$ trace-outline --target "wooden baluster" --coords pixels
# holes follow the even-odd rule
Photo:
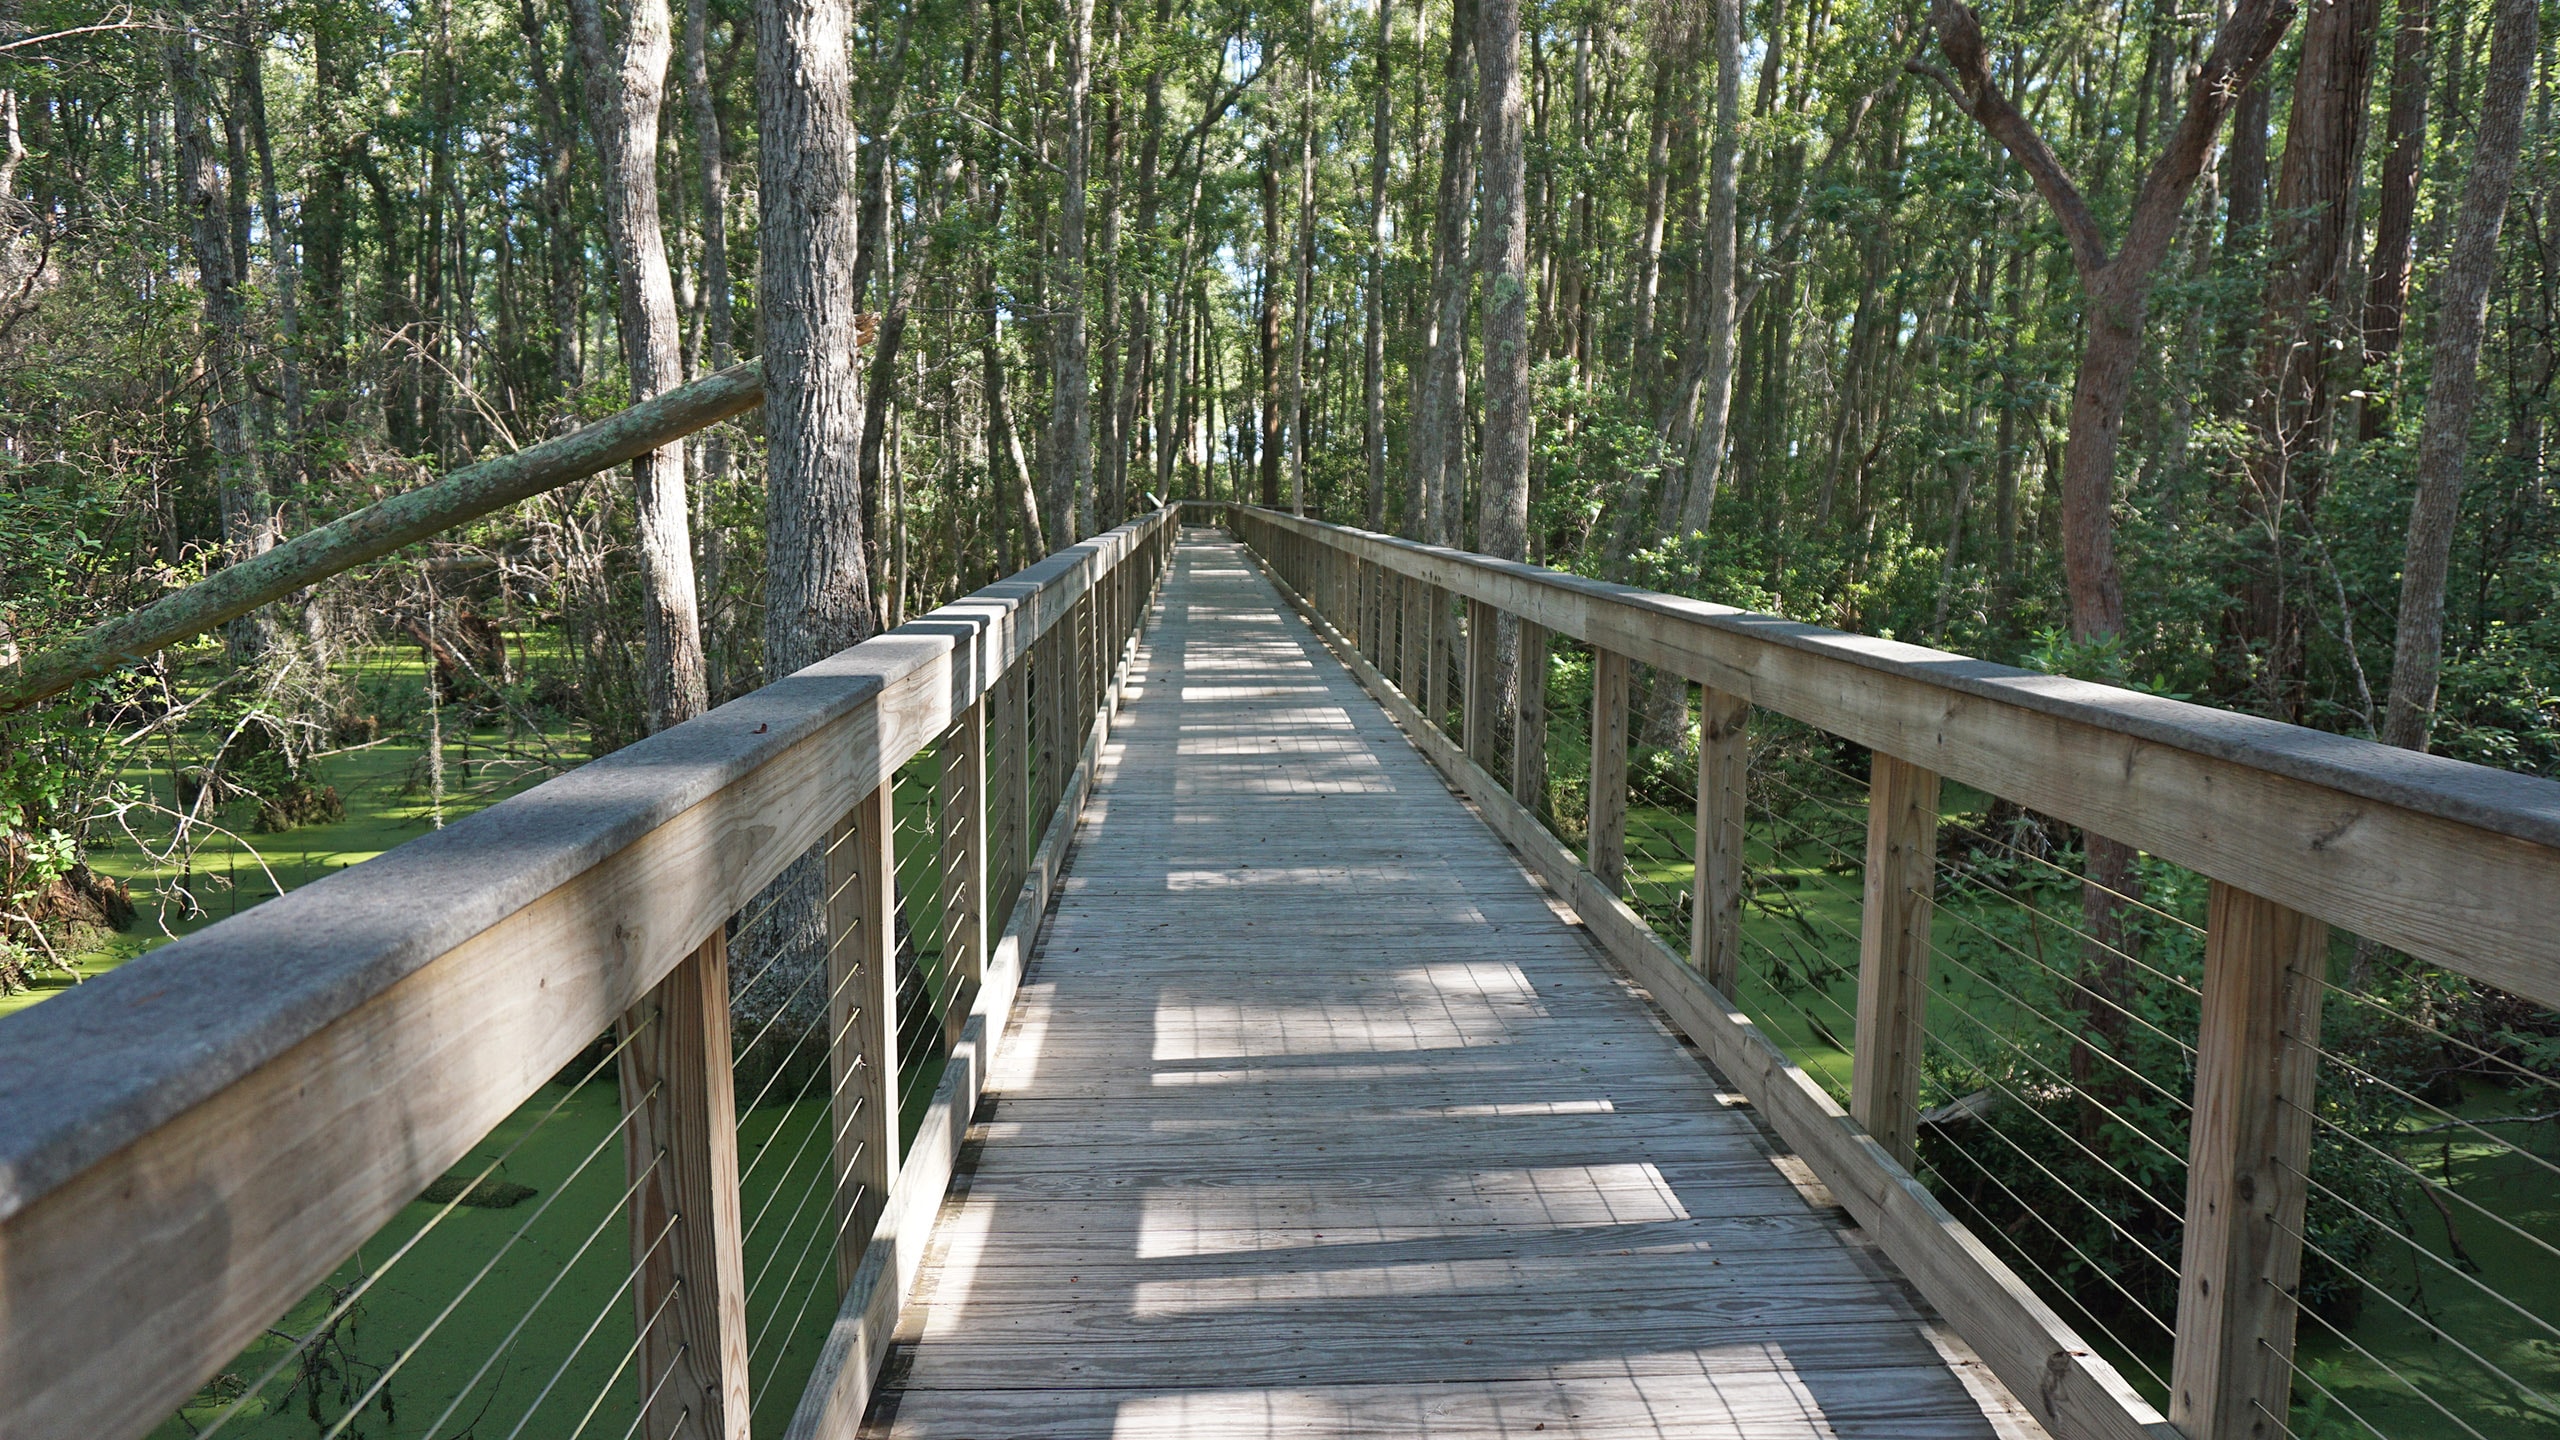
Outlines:
[[[1742,696],[1704,686],[1700,693],[1700,743],[1695,826],[1690,962],[1708,983],[1730,1000],[1738,994],[1740,976],[1741,906],[1745,881],[1745,837],[1749,704]]]
[[[1595,646],[1593,650],[1593,707],[1590,731],[1591,750],[1587,815],[1587,865],[1610,894],[1619,894],[1623,880],[1628,793],[1628,763],[1630,688],[1632,665],[1627,657]]]
[[[1425,587],[1426,709],[1431,723],[1445,731],[1449,723],[1450,699],[1448,692],[1451,668],[1452,608],[1450,596],[1440,586]]]
[[[1864,894],[1850,1114],[1907,1170],[1913,1166],[1930,952],[1940,784],[1937,774],[1882,753],[1872,755]]]
[[[2216,880],[2211,887],[2169,1419],[2197,1440],[2280,1435],[2289,1405],[2306,1192],[2328,935],[2325,923]]]
[[[653,1397],[641,1433],[655,1440],[746,1440],[750,1401],[726,938],[717,930],[619,1022],[618,1078],[624,1113],[627,1170],[634,1188],[629,1204],[636,1312],[641,1329],[637,1354],[639,1394]]]
[[[949,989],[944,1015],[946,1045],[956,1048],[972,1002],[982,984],[988,948],[987,703],[983,694],[969,705],[940,742],[939,824],[940,897],[946,941],[945,982]]]
[[[1497,759],[1495,717],[1500,698],[1496,689],[1498,662],[1498,610],[1492,605],[1471,599],[1467,602],[1466,655],[1462,733],[1466,753],[1479,766],[1490,772]]]
[[[859,801],[839,825],[829,849],[828,966],[833,1153],[838,1228],[835,1258],[840,1294],[851,1285],[899,1168],[900,1141],[897,1040],[893,782],[884,782]]]
[[[1518,622],[1518,691],[1516,700],[1511,785],[1513,797],[1533,815],[1542,815],[1547,807],[1547,706],[1546,687],[1549,665],[1549,634],[1543,626],[1524,620]]]
[[[1407,577],[1401,587],[1402,617],[1401,627],[1402,647],[1400,686],[1407,698],[1419,704],[1427,693],[1428,662],[1426,586],[1417,579]]]

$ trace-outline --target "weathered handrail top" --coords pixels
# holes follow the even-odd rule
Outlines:
[[[0,1221],[19,1214],[87,1169],[340,1023],[432,962],[484,937],[698,808],[718,805],[745,780],[813,742],[856,742],[826,763],[861,771],[859,790],[887,780],[1169,516],[1162,512],[1066,549],[1007,579],[455,823],[200,931],[0,1023]],[[667,911],[725,913],[762,889],[796,855],[820,840],[841,808],[814,801],[783,814],[778,805],[723,819],[765,830],[753,846],[720,846],[708,860],[717,894]],[[702,936],[647,933],[645,920],[621,925],[604,941],[628,953],[643,988]],[[848,736],[843,723],[877,716],[884,695],[940,686],[920,718]]]
[[[2030,672],[1967,657],[1246,506],[1227,507],[1245,518],[1689,678],[2143,850],[2547,1005],[2560,1005],[2560,783],[2087,681]]]
[[[1613,602],[1758,643],[1769,644],[2128,735],[2560,850],[2560,782],[2125,688],[2020,668],[1905,642],[1844,631],[1710,602],[1248,506],[1242,507],[1286,526],[1318,529],[1415,560],[1429,558],[1569,596]],[[1407,571],[1473,599],[1506,600],[1487,589],[1452,583],[1425,567]]]

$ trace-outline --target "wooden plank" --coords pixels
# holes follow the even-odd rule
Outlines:
[[[2039,1424],[2065,1440],[2185,1440],[2169,1422],[1870,1137],[1754,1024],[1668,949],[1623,900],[1603,889],[1552,834],[1370,672],[1349,666],[1399,723],[1415,747],[1477,806],[1478,812],[1574,909],[1604,950],[1751,1101],[1918,1290],[1952,1324]]]
[[[1518,624],[1518,691],[1514,719],[1514,741],[1512,761],[1512,793],[1531,813],[1543,813],[1547,798],[1547,683],[1549,664],[1549,638],[1543,627],[1525,621]]]
[[[1700,699],[1700,745],[1693,855],[1697,858],[1693,877],[1690,963],[1712,989],[1728,997],[1738,994],[1741,954],[1741,908],[1747,877],[1745,853],[1748,770],[1748,702],[1738,695],[1703,686]]]
[[[1403,642],[1397,686],[1408,698],[1420,703],[1427,699],[1430,657],[1428,623],[1428,588],[1408,577],[1398,575],[1402,605],[1401,633]]]
[[[669,1440],[747,1440],[750,1404],[736,1122],[733,1088],[726,937],[718,930],[619,1022],[618,1082],[623,1107],[635,1316],[637,1393],[647,1406],[644,1433]]]
[[[1939,777],[1885,754],[1872,756],[1850,1114],[1906,1171],[1914,1167],[1921,1064],[1926,1042],[1925,1029],[1939,814]]]
[[[883,783],[851,807],[829,856],[830,907],[828,960],[831,1098],[836,1226],[836,1270],[840,1287],[849,1287],[861,1265],[863,1249],[885,1205],[898,1170],[899,1124],[893,785]]]
[[[1446,729],[1451,711],[1448,689],[1451,672],[1452,603],[1448,594],[1437,586],[1425,586],[1426,634],[1425,639],[1427,672],[1424,692],[1425,710],[1436,728]]]
[[[2279,1434],[2289,1413],[2303,1226],[2328,934],[2325,924],[2217,881],[2210,898],[2170,1413],[2172,1421],[2198,1440]]]
[[[1587,813],[1587,863],[1589,869],[1607,891],[1617,893],[1623,886],[1628,789],[1631,665],[1625,656],[1603,649],[1593,650],[1593,707],[1589,729],[1590,753]]]
[[[2177,863],[2552,1007],[2560,1001],[2560,784],[2253,717],[1502,561],[1251,511],[1253,524],[1338,545],[1446,589],[1692,679]]]

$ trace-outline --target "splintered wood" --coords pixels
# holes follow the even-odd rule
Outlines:
[[[1021,994],[978,1129],[975,1170],[954,1188],[865,1434],[884,1437],[1567,1436],[1988,1436],[2038,1433],[1976,1363],[1953,1351],[1837,1211],[1811,1205],[1726,1086],[1672,1039],[1277,597],[1242,550],[1200,541],[1183,547],[1144,661],[1145,685],[1115,728],[1058,909]]]

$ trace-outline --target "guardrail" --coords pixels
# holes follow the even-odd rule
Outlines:
[[[2449,1144],[2441,1176],[2420,1173],[2404,1153],[2413,1135],[2450,1132],[2552,1182],[2560,1168],[2464,1106],[2395,1087],[2344,1041],[2323,1047],[2324,999],[2368,1042],[2468,1047],[2463,1072],[2560,1102],[2554,1067],[2480,1050],[2356,978],[2379,946],[2501,991],[2542,1036],[2560,1027],[2560,785],[2165,699],[1237,505],[1219,510],[1427,755],[1577,910],[1598,940],[1742,1091],[1988,1364],[2058,1437],[2295,1434],[2296,1402],[2385,1437],[2373,1391],[2340,1392],[2294,1364],[2297,1322],[2308,1316],[2332,1348],[2368,1359],[2431,1434],[2494,1433],[2520,1413],[2560,1423],[2548,1376],[2516,1358],[2560,1338],[2551,1305],[2520,1280],[2468,1262],[2455,1218],[2537,1266],[2560,1260],[2559,1240],[2458,1185]],[[2301,1295],[2306,1247],[2327,1284],[2394,1307],[2487,1397],[2379,1357]],[[2039,843],[2054,821],[2136,848],[2162,874],[2162,892],[2105,889]],[[2057,1277],[2101,1242],[2130,1260],[2115,1295],[2093,1301]],[[2386,1091],[2425,1124],[2359,1128],[2337,1106]],[[2387,1216],[2392,1185],[2444,1211],[2443,1243]],[[2000,823],[1949,820],[1941,782],[2011,803]],[[2427,1304],[2429,1279],[2488,1311],[2497,1343]],[[2306,1241],[2314,1208],[2363,1229],[2365,1252]],[[2098,1170],[2106,1192],[2060,1195],[2078,1217],[2043,1213],[2052,1177]],[[2369,1186],[2321,1177],[2314,1143],[2372,1167]],[[2374,1275],[2406,1264],[2420,1289],[2412,1306]],[[1630,753],[1684,761],[1630,780]],[[1588,689],[1587,730],[1556,695]],[[2168,1083],[2127,1057],[2154,1044]],[[1653,796],[1631,839],[1630,786]],[[2109,1340],[2093,1346],[2060,1310],[2065,1307]],[[1664,825],[1665,793],[1694,813]],[[2352,959],[2330,925],[2364,940]]]
[[[1072,833],[1141,625],[1179,529],[1171,508],[1061,552],[1000,583],[449,827],[175,943],[0,1025],[0,1434],[23,1440],[216,1430],[289,1406],[340,1434],[365,1412],[440,1406],[484,1434],[506,1434],[500,1391],[520,1433],[563,1434],[628,1410],[634,1433],[745,1437],[752,1412],[789,1416],[789,1435],[849,1433],[866,1401]],[[507,1210],[421,1302],[419,1256],[520,1200],[505,1167],[610,1071],[620,1112],[521,1222]],[[583,1204],[545,1283],[481,1284]],[[427,1319],[388,1350],[358,1338],[394,1299]],[[591,1287],[578,1266],[620,1220],[629,1257]],[[733,1050],[759,1059],[743,1144]],[[484,1351],[438,1369],[427,1351],[464,1329]],[[604,1305],[558,1323],[536,1312],[571,1291]],[[732,989],[755,1007],[756,1032],[733,1048]],[[585,1182],[619,1148],[622,1180]],[[732,986],[733,950],[755,967]],[[764,1413],[762,1392],[799,1405]]]

